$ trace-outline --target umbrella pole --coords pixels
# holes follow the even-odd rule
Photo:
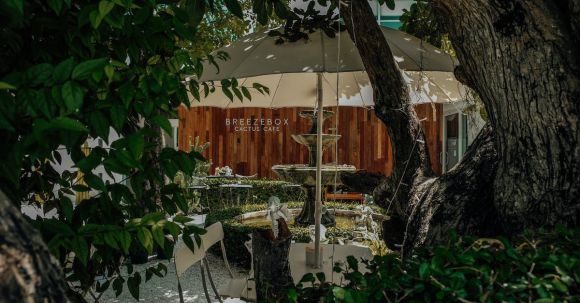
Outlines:
[[[321,218],[322,212],[321,210],[322,206],[322,175],[321,171],[322,161],[322,141],[323,119],[323,103],[322,80],[322,74],[317,72],[317,139],[316,146],[317,150],[316,155],[316,182],[315,225],[315,264],[314,268],[321,268],[320,233]]]

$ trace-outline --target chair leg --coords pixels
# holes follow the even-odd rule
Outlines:
[[[215,285],[212,277],[211,274],[208,262],[206,258],[204,258],[203,261],[205,265],[205,266],[211,286],[216,296],[216,297],[220,303],[223,303],[221,299],[221,297]]]
[[[231,279],[233,279],[235,278],[231,269],[228,258],[227,257],[225,246],[225,245],[222,239],[220,242],[221,250],[224,262],[229,274]]]
[[[208,303],[212,303],[208,292],[207,287],[205,276],[204,266],[203,262],[200,262],[200,268],[202,276],[202,282],[205,295]]]
[[[177,277],[178,287],[178,292],[180,301],[178,302],[183,303],[184,303],[183,293],[181,284],[180,283],[179,277]]]

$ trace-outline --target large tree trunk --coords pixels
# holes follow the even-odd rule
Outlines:
[[[40,235],[34,228],[30,226],[21,213],[0,190],[0,217],[3,221],[0,225],[0,302],[55,302],[59,303],[68,301],[66,293],[68,288],[64,281],[64,276],[52,258]]]
[[[514,234],[528,227],[553,226],[558,223],[576,225],[580,217],[580,134],[578,126],[580,107],[578,18],[580,9],[579,0],[573,0],[562,6],[540,1],[436,0],[444,13],[450,35],[462,66],[457,71],[458,78],[480,93],[490,117],[490,121],[459,164],[444,176],[434,178],[429,168],[429,161],[417,118],[409,104],[409,98],[387,44],[366,1],[343,1],[340,9],[350,35],[355,41],[374,89],[377,116],[388,126],[394,154],[393,173],[374,190],[375,201],[394,211],[406,224],[404,251],[406,256],[417,246],[437,241],[450,231],[484,235],[501,233]]]
[[[502,225],[508,233],[516,233],[523,229],[559,224],[577,225],[580,218],[580,133],[579,125],[580,93],[580,0],[565,1],[477,0],[437,0],[437,6],[445,16],[446,25],[467,82],[479,93],[485,105],[495,132],[495,143],[500,157],[493,185],[494,201]]]

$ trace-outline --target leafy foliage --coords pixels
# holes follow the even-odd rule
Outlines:
[[[319,4],[328,8],[327,13],[322,15],[320,11],[315,9],[316,1],[310,1],[305,9],[295,8],[287,14],[286,21],[282,32],[275,30],[268,31],[269,36],[278,37],[275,44],[282,44],[286,42],[295,42],[301,40],[308,40],[310,34],[319,29],[329,37],[334,38],[337,32],[345,30],[344,26],[341,27],[341,21],[335,11],[337,8],[337,2],[333,1],[318,1]]]
[[[173,184],[166,184],[165,179],[173,179],[178,170],[190,174],[203,158],[198,152],[187,153],[159,147],[160,130],[171,131],[167,117],[172,115],[176,107],[189,104],[188,92],[199,97],[200,86],[205,94],[210,93],[210,84],[187,85],[189,77],[203,74],[202,61],[209,60],[217,67],[216,57],[204,57],[188,48],[200,41],[196,31],[207,13],[219,10],[241,17],[238,0],[224,1],[213,0],[157,1],[111,0],[89,1],[56,0],[44,1],[9,0],[0,2],[0,135],[3,143],[0,152],[0,188],[15,203],[42,204],[45,210],[57,209],[57,218],[35,220],[51,251],[60,260],[72,289],[82,294],[96,288],[99,293],[112,286],[119,294],[126,283],[133,296],[138,297],[138,286],[144,279],[137,275],[126,278],[119,276],[119,266],[128,255],[132,243],[138,243],[151,253],[155,245],[165,246],[165,235],[199,238],[200,230],[183,228],[176,222],[187,220],[178,216],[172,222],[166,218],[180,211],[187,212],[187,204],[180,188]],[[274,13],[272,9],[282,0],[253,0],[259,18],[264,25]],[[90,151],[81,147],[92,138],[102,138],[110,147],[94,147]],[[236,97],[244,96],[243,89],[232,79],[224,81]],[[70,156],[74,166],[61,172],[54,168],[63,162],[63,156]],[[76,206],[72,199],[79,192],[89,196]],[[99,173],[107,174],[113,182],[104,182]],[[95,277],[104,277],[104,282],[95,283]],[[225,55],[218,54],[217,59],[226,59]],[[258,86],[264,93],[268,89]]]
[[[411,5],[409,10],[405,9],[403,14],[400,18],[401,24],[401,30],[417,37],[435,46],[440,48],[444,46],[443,44],[448,42],[446,35],[447,33],[443,27],[440,17],[432,8],[432,4],[425,0],[418,0]]]
[[[317,275],[306,275],[298,286],[288,292],[288,302],[319,302],[323,298],[322,302],[458,302],[577,302],[580,298],[580,246],[577,240],[580,233],[580,229],[566,229],[562,228],[552,232],[528,233],[515,245],[504,239],[479,239],[467,237],[462,239],[453,234],[447,244],[421,250],[407,262],[402,262],[398,255],[377,256],[372,260],[359,264],[356,259],[349,257],[347,264],[337,264],[334,271],[344,274],[346,286],[333,285]]]

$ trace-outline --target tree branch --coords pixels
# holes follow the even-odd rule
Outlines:
[[[390,201],[377,201],[377,203],[397,203],[395,208],[400,216],[406,217],[407,213],[406,205],[409,198],[409,192],[416,177],[433,175],[423,133],[418,119],[412,106],[407,86],[394,59],[389,46],[373,14],[367,1],[341,1],[340,10],[350,36],[356,45],[373,88],[376,114],[388,127],[389,136],[393,145],[393,171],[390,183],[395,185],[392,197],[385,197]]]

